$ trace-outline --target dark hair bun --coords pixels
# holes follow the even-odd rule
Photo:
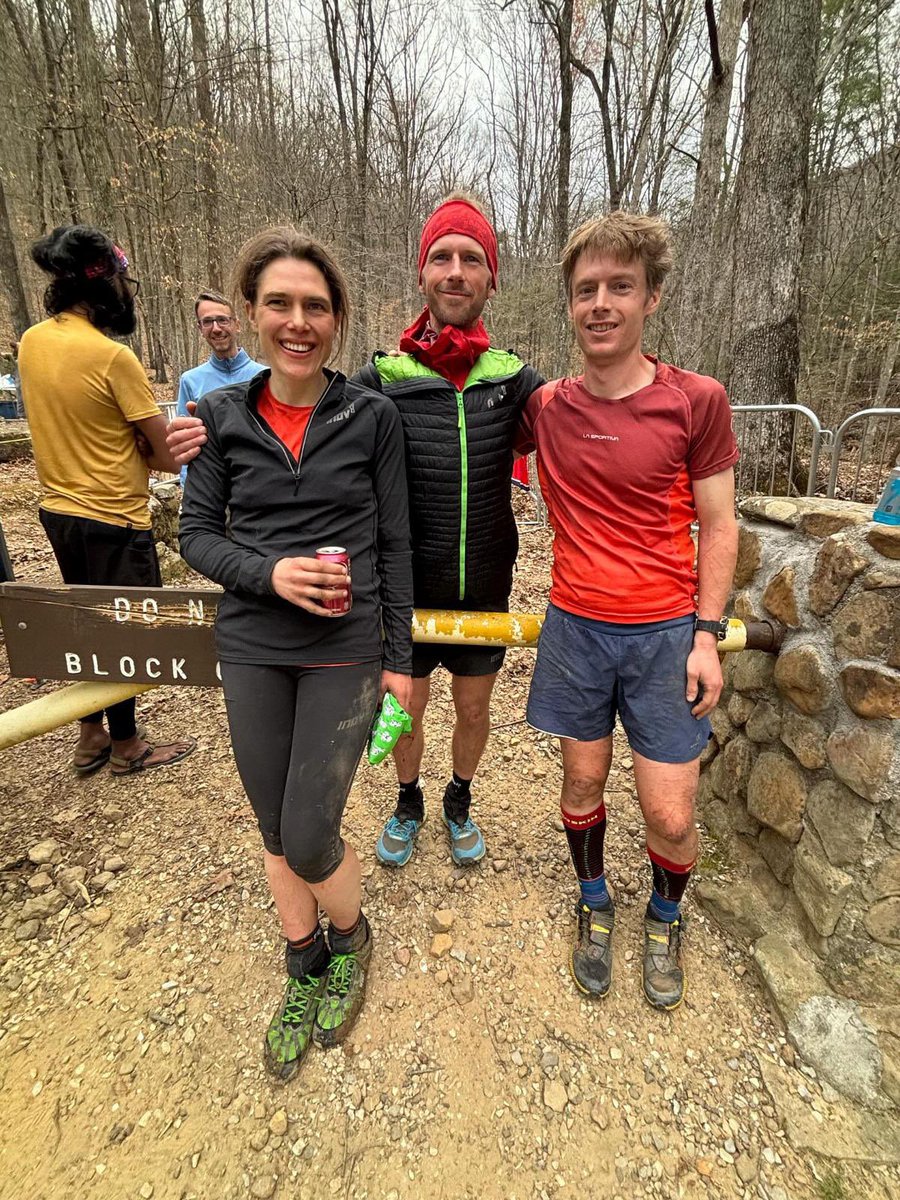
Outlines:
[[[73,275],[81,273],[86,266],[97,263],[108,263],[114,270],[115,260],[112,241],[98,229],[82,225],[63,225],[56,228],[49,234],[35,242],[31,248],[31,255],[35,263],[45,272],[56,275]]]

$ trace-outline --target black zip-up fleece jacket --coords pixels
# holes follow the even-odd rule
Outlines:
[[[511,477],[514,438],[521,413],[530,394],[545,382],[535,369],[524,364],[515,354],[491,348],[476,360],[462,391],[409,354],[387,355],[380,352],[352,379],[389,396],[401,414],[405,439],[413,558],[414,597],[417,607],[490,611],[507,609],[519,539],[511,504]]]
[[[202,452],[188,467],[179,535],[182,555],[192,567],[225,589],[216,620],[217,651],[222,661],[274,665],[316,665],[382,660],[384,669],[410,675],[412,662],[412,577],[402,428],[395,406],[384,396],[328,371],[329,384],[310,417],[298,462],[259,414],[256,401],[270,372],[265,371],[251,380],[219,389],[200,399],[197,414],[206,426],[208,440]],[[283,557],[314,556],[318,547],[345,546],[351,557],[352,609],[341,618],[327,618],[309,613],[276,595],[270,582],[275,564]]]

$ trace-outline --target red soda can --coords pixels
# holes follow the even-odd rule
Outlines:
[[[339,596],[322,601],[323,606],[331,611],[343,613],[350,611],[352,604],[352,597],[349,584],[350,566],[350,556],[346,549],[342,547],[329,546],[321,548],[316,550],[316,559],[343,564],[345,566],[348,579],[348,584],[344,596]]]

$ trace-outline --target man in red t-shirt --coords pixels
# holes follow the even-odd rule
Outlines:
[[[584,376],[551,382],[533,393],[524,412],[517,450],[535,450],[542,493],[554,531],[552,585],[528,703],[528,723],[561,738],[563,767],[562,816],[581,892],[576,908],[578,923],[571,965],[577,985],[588,994],[603,996],[610,990],[614,909],[605,881],[603,854],[606,817],[604,790],[612,759],[612,730],[618,713],[632,749],[638,798],[644,818],[654,886],[645,916],[643,983],[646,996],[655,1007],[674,1009],[683,999],[680,903],[698,853],[694,806],[699,776],[699,756],[710,734],[708,715],[721,695],[722,675],[717,650],[718,630],[731,584],[737,549],[733,468],[738,456],[725,389],[713,379],[669,366],[641,353],[644,322],[656,310],[671,261],[667,227],[658,219],[616,212],[585,224],[573,234],[562,256],[569,310],[585,363]],[[693,521],[700,523],[696,556],[690,530]]]

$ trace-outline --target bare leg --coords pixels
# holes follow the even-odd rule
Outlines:
[[[452,741],[452,753],[453,769],[460,778],[470,779],[474,776],[487,742],[490,730],[490,698],[497,677],[496,673],[490,675],[470,677],[462,676],[452,676],[452,695],[456,713],[456,720]]]
[[[674,863],[691,864],[695,861],[699,842],[695,820],[695,801],[699,778],[699,758],[684,764],[673,764],[654,762],[633,751],[634,769],[639,801],[646,825],[647,845],[653,852]]]
[[[561,799],[561,808],[574,815],[585,815],[595,811],[604,800],[604,791],[612,761],[612,736],[589,742],[581,742],[568,739],[560,739],[563,768],[563,781]]]
[[[357,919],[361,907],[360,864],[354,849],[345,843],[345,853],[341,865],[326,881],[310,885],[294,873],[283,856],[276,856],[264,850],[264,859],[267,878],[281,922],[284,935],[288,940],[297,941],[306,937],[316,927],[320,907],[326,912],[330,920],[340,929],[350,928]]]
[[[413,688],[410,714],[413,720],[413,730],[411,734],[401,736],[394,749],[393,754],[399,784],[410,783],[417,778],[420,772],[424,751],[424,732],[423,721],[430,693],[430,677],[413,678]]]

